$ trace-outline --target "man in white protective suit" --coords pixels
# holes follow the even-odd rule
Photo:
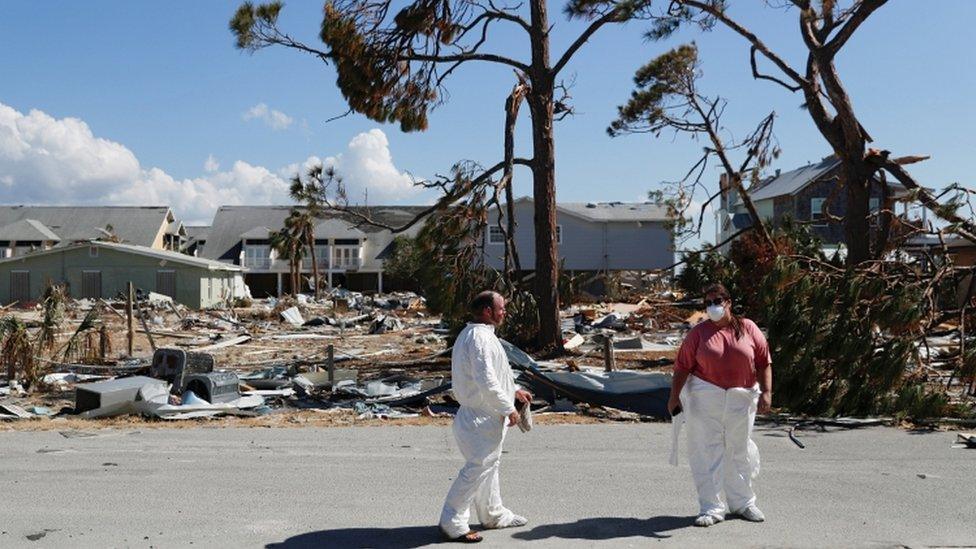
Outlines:
[[[481,542],[483,538],[469,527],[470,509],[473,505],[483,528],[493,529],[524,526],[528,520],[503,506],[499,486],[499,470],[503,441],[508,428],[517,424],[521,416],[516,409],[516,400],[528,405],[533,395],[517,387],[505,351],[494,331],[505,318],[505,300],[499,293],[487,291],[477,295],[471,302],[472,321],[460,332],[452,350],[452,376],[453,392],[460,406],[453,424],[453,431],[459,448],[465,460],[445,500],[439,523],[443,535],[449,540],[467,543]]]

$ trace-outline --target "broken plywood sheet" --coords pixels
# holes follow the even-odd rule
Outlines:
[[[576,333],[570,338],[564,341],[563,346],[565,350],[571,350],[575,349],[579,347],[585,343],[585,338],[580,334]]]
[[[280,315],[282,319],[294,326],[302,326],[305,322],[297,306],[294,306],[281,312]]]

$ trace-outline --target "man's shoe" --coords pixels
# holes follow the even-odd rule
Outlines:
[[[457,537],[450,537],[444,530],[440,530],[442,536],[445,542],[468,543],[478,543],[484,540],[478,532],[470,531]]]
[[[496,529],[520,527],[524,526],[528,524],[528,520],[520,515],[512,514],[510,518],[505,521],[501,521],[498,523],[490,525],[482,525],[486,528],[491,529]]]
[[[759,508],[755,505],[751,505],[735,513],[743,519],[752,522],[764,522],[765,518],[764,515]]]
[[[695,518],[694,525],[698,527],[708,527],[717,524],[725,519],[716,515],[707,514],[703,514]]]

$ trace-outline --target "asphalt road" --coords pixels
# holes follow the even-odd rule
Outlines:
[[[167,430],[69,432],[0,432],[0,547],[417,547],[439,541],[435,525],[442,499],[461,462],[448,427],[398,427],[262,429],[217,428]],[[760,430],[755,437],[763,456],[763,470],[756,489],[768,521],[760,525],[733,519],[710,528],[692,527],[696,503],[687,465],[667,466],[671,426],[664,424],[542,425],[528,435],[511,431],[502,467],[502,488],[507,506],[531,519],[525,528],[486,532],[482,547],[530,544],[543,547],[672,545],[797,547],[976,546],[976,450],[951,449],[952,433],[913,434],[890,428],[801,434],[808,449],[798,449],[778,430]]]

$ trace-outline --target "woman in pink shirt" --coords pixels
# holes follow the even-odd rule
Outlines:
[[[698,526],[710,526],[725,519],[727,511],[753,522],[763,522],[764,516],[756,505],[756,498],[752,488],[752,479],[758,474],[759,462],[758,450],[750,438],[756,413],[766,413],[770,410],[772,394],[772,371],[767,340],[752,320],[733,315],[730,295],[724,286],[716,284],[706,288],[704,302],[709,319],[692,328],[681,345],[675,364],[672,388],[668,408],[674,416],[683,413],[688,435],[688,457],[699,499],[700,511],[694,523]],[[728,506],[720,498],[723,487]]]

